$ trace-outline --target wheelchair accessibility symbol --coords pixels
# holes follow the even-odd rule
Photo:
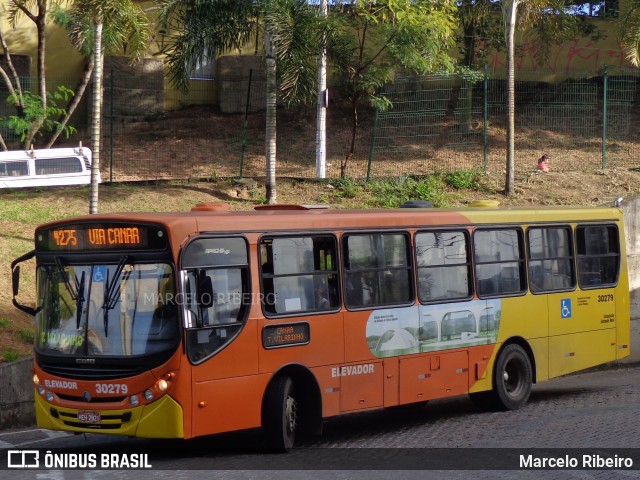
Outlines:
[[[92,282],[97,283],[101,283],[105,282],[106,279],[107,267],[103,265],[104,266],[94,266],[93,271]]]
[[[561,299],[561,318],[571,318],[572,314],[571,301],[571,299]]]

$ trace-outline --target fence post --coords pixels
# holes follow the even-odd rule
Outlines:
[[[483,164],[484,172],[486,175],[488,168],[488,64],[485,63],[484,70],[484,77],[483,100]]]
[[[603,116],[602,143],[602,169],[606,168],[606,145],[607,117],[607,108],[608,78],[608,66],[604,64],[603,77]]]
[[[370,180],[372,161],[373,161],[375,145],[376,141],[377,126],[379,113],[379,109],[376,108],[375,112],[373,128],[372,137],[368,162],[367,171],[366,181],[368,182]]]

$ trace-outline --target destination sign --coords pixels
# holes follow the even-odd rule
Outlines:
[[[166,236],[163,230],[157,226],[116,223],[110,224],[84,224],[68,225],[47,229],[37,230],[36,235],[36,246],[39,251],[80,251],[103,250],[150,249],[165,249],[167,244]]]
[[[283,324],[263,327],[262,336],[263,344],[264,348],[271,348],[295,345],[306,344],[310,342],[310,331],[308,323],[297,323],[293,324]]]

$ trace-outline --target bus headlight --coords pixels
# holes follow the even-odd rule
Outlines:
[[[148,402],[149,401],[153,400],[153,393],[151,389],[147,389],[144,393],[145,398]]]
[[[39,384],[39,376],[38,378],[37,374],[34,374],[32,378],[32,380],[34,384],[34,385],[38,386]]]
[[[130,402],[132,406],[136,407],[139,403],[139,400],[137,395],[132,395],[130,398]]]
[[[38,393],[42,396],[46,395],[45,394],[45,389],[43,385],[39,385],[38,388]]]
[[[48,402],[52,402],[54,400],[54,396],[52,392],[48,391],[46,393],[46,399]]]
[[[167,381],[163,379],[159,379],[156,383],[155,387],[159,392],[164,393],[168,389],[168,385]]]

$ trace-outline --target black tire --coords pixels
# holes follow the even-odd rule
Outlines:
[[[528,356],[522,347],[516,344],[508,344],[500,353],[494,367],[493,390],[468,394],[475,406],[482,410],[517,410],[526,404],[530,395],[533,377],[531,364]]]
[[[299,406],[293,382],[291,378],[286,376],[282,376],[275,379],[268,391],[266,395],[263,413],[263,426],[267,444],[267,448],[281,452],[286,452],[293,448],[299,426]]]
[[[494,370],[494,389],[500,409],[509,410],[516,410],[525,405],[529,398],[532,386],[532,367],[528,356],[522,347],[516,344],[509,344],[501,352],[496,363]]]

